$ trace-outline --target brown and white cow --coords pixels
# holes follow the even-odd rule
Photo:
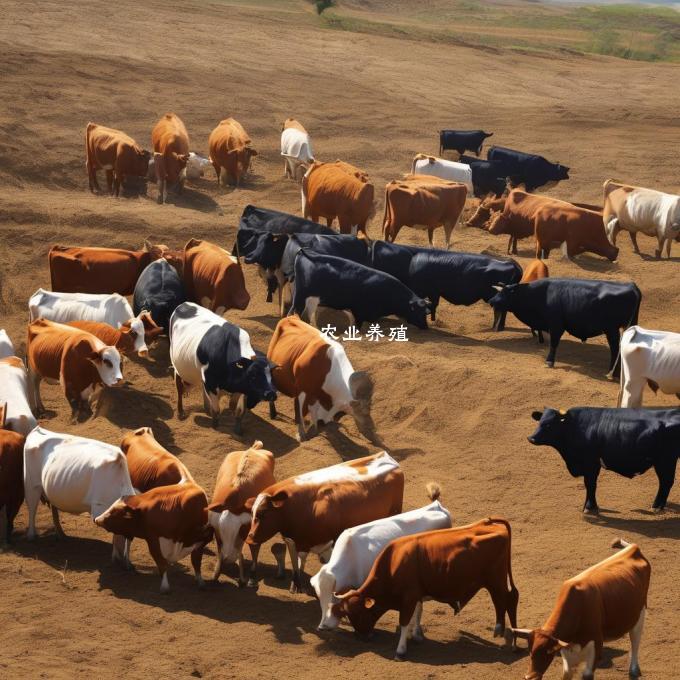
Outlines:
[[[340,232],[346,234],[358,231],[366,232],[366,223],[375,214],[374,197],[374,187],[368,180],[366,173],[345,162],[325,163],[315,161],[309,168],[303,177],[301,191],[303,216],[317,222],[321,216],[326,218],[328,226],[332,225],[334,219],[338,219]]]
[[[544,278],[549,278],[549,271],[547,266],[541,259],[534,259],[524,269],[520,283],[526,283]]]
[[[86,128],[85,136],[86,146],[86,168],[88,173],[89,187],[93,193],[100,190],[97,178],[97,171],[102,169],[106,171],[107,186],[109,193],[119,197],[121,184],[126,176],[136,176],[143,177],[147,175],[149,162],[151,155],[149,151],[143,149],[130,137],[121,131],[89,122]]]
[[[423,640],[421,624],[422,604],[426,598],[451,605],[457,615],[481,588],[490,592],[496,615],[494,637],[511,637],[510,630],[505,628],[505,617],[507,612],[511,626],[515,626],[519,594],[514,584],[511,568],[511,528],[506,520],[489,518],[466,526],[425,532],[396,539],[387,545],[377,558],[362,587],[339,596],[340,602],[333,607],[333,614],[339,618],[346,615],[359,635],[368,636],[381,616],[389,610],[399,611],[400,637],[394,660],[404,660],[408,639]]]
[[[243,176],[249,171],[252,158],[257,155],[257,151],[252,147],[252,141],[241,124],[233,118],[228,118],[221,121],[211,133],[208,140],[210,160],[215,168],[218,185],[220,184],[222,172],[224,169],[224,178],[223,183],[238,186]]]
[[[3,402],[0,406],[0,537],[5,532],[5,542],[10,543],[12,539],[13,525],[14,520],[24,500],[23,455],[25,436],[16,432],[6,429],[6,419],[7,405]],[[4,513],[4,522],[1,520]]]
[[[28,325],[27,357],[29,382],[32,387],[37,415],[45,411],[40,394],[40,384],[43,379],[49,382],[59,382],[72,409],[72,422],[76,421],[86,402],[91,406],[93,418],[97,415],[101,400],[101,392],[104,386],[120,385],[123,381],[120,354],[116,348],[107,345],[90,333],[65,325],[42,319],[38,319]]]
[[[246,289],[243,272],[238,260],[227,251],[210,242],[192,238],[185,246],[182,266],[184,283],[188,299],[214,312],[220,316],[230,309],[246,309],[251,299]]]
[[[189,137],[183,121],[174,113],[166,113],[156,124],[152,131],[152,137],[154,169],[158,186],[158,203],[162,203],[167,200],[168,188],[178,193],[182,191],[186,176],[186,166],[189,159]]]
[[[259,494],[252,505],[252,522],[247,539],[248,544],[260,545],[280,532],[286,543],[292,563],[293,577],[291,592],[298,592],[301,588],[307,554],[311,551],[320,554],[329,554],[333,542],[347,528],[400,513],[402,509],[404,477],[398,463],[384,452],[299,475],[271,485]]]
[[[604,642],[616,640],[628,634],[631,644],[629,676],[636,678],[641,675],[638,657],[646,610],[651,568],[638,546],[619,539],[612,544],[612,548],[621,548],[618,552],[563,583],[551,614],[540,629],[512,629],[516,637],[527,639],[531,656],[529,672],[525,676],[525,680],[541,680],[558,652],[563,659],[563,679],[571,679],[579,664],[586,662],[582,678],[589,680],[594,679],[594,672],[601,658]]]
[[[451,234],[463,211],[467,195],[467,187],[462,183],[443,180],[436,177],[424,175],[406,175],[404,179],[390,182],[386,185],[385,198],[385,210],[383,222],[383,237],[388,241],[394,242],[402,226],[427,229],[430,247],[433,245],[433,233],[435,228],[442,226],[445,233],[446,248],[450,247]]]
[[[247,505],[248,501],[252,502],[260,492],[276,483],[274,475],[275,460],[272,452],[265,450],[261,441],[255,441],[249,449],[244,451],[234,451],[226,455],[218,471],[211,504],[207,507],[209,522],[214,530],[218,549],[213,579],[218,580],[224,562],[233,563],[238,561],[239,569],[239,587],[245,584],[243,553],[243,545],[252,521],[251,509]],[[260,544],[250,544],[251,564],[249,586],[256,586],[256,568]]]
[[[132,326],[132,320],[128,320],[117,329],[107,323],[92,321],[77,321],[67,322],[65,325],[91,333],[106,345],[115,347],[121,354],[130,355],[135,353],[135,346],[138,336],[137,332]],[[152,341],[164,331],[155,324],[148,313],[144,312],[138,318],[143,321],[145,330],[144,337],[144,343]],[[145,347],[138,352],[139,356],[148,356],[148,348],[145,343]]]

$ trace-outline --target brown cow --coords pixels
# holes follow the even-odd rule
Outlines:
[[[427,228],[430,247],[433,246],[433,230],[441,225],[444,229],[447,250],[450,246],[451,234],[463,211],[467,195],[467,188],[461,183],[448,181],[425,175],[406,175],[404,179],[390,182],[386,185],[385,200],[385,210],[383,224],[383,235],[385,240],[394,242],[402,226]]]
[[[222,171],[224,168],[225,182],[238,186],[242,177],[249,171],[252,158],[257,155],[257,151],[252,147],[252,141],[240,123],[231,117],[221,121],[211,133],[208,139],[210,160],[215,168],[218,185],[220,184]]]
[[[253,519],[247,539],[248,544],[261,544],[280,532],[288,546],[293,570],[292,593],[301,590],[306,558],[309,551],[320,554],[329,552],[333,542],[347,528],[400,513],[402,509],[404,477],[398,463],[384,451],[379,453],[290,478],[268,487],[258,495],[252,507]]]
[[[77,321],[67,322],[65,325],[90,333],[99,339],[106,345],[115,347],[121,353],[125,355],[132,355],[135,351],[135,343],[137,339],[137,331],[131,327],[133,320],[128,320],[122,324],[120,328],[116,329],[107,323],[91,321]],[[156,328],[145,329],[145,344],[148,338],[154,338],[164,331],[161,327],[156,326],[148,313],[142,313],[148,315],[148,322]],[[148,355],[148,347],[145,345],[143,349],[139,350],[138,354],[143,357]]]
[[[364,636],[370,634],[379,618],[389,610],[398,610],[401,630],[395,660],[404,660],[408,638],[423,639],[420,621],[422,613],[422,601],[427,598],[451,605],[457,615],[481,588],[489,591],[497,614],[493,637],[511,636],[510,630],[505,628],[505,617],[507,612],[511,626],[515,626],[519,594],[513,582],[511,567],[511,528],[506,520],[489,518],[466,526],[425,532],[396,539],[387,545],[377,558],[363,585],[340,596],[341,601],[332,608],[336,617],[348,616],[357,633]]]
[[[612,544],[612,548],[621,548],[618,552],[563,583],[551,614],[540,629],[513,629],[514,635],[528,640],[531,657],[526,680],[541,680],[558,651],[563,658],[563,678],[571,678],[579,665],[586,661],[582,678],[592,680],[597,666],[601,658],[604,642],[616,640],[628,634],[631,644],[629,676],[637,678],[641,675],[638,657],[646,610],[651,568],[638,546],[619,539]]]
[[[36,406],[36,414],[39,415],[45,411],[40,394],[40,384],[42,379],[60,383],[72,410],[72,422],[76,422],[78,415],[83,409],[86,399],[92,410],[92,416],[96,417],[101,400],[101,392],[104,386],[114,386],[123,382],[120,355],[115,347],[108,346],[90,333],[65,325],[41,319],[28,324],[27,357],[29,384],[31,384]]]
[[[375,214],[374,197],[374,187],[369,181],[366,173],[345,162],[325,163],[315,161],[302,178],[302,216],[318,223],[320,217],[326,218],[328,226],[332,225],[334,218],[338,219],[341,233],[347,234],[357,230],[366,233],[366,223]]]
[[[209,522],[214,530],[218,549],[213,579],[218,581],[224,561],[234,564],[238,559],[239,573],[239,587],[245,584],[243,556],[243,544],[249,530],[252,519],[250,508],[246,507],[247,500],[252,500],[262,491],[276,482],[274,475],[275,460],[272,452],[263,449],[262,441],[255,441],[248,450],[232,452],[226,455],[218,471],[211,504],[207,507]],[[251,566],[248,585],[252,587],[256,586],[256,568],[260,545],[250,544]]]
[[[227,251],[210,242],[192,238],[184,247],[183,268],[184,284],[188,299],[220,315],[231,309],[245,310],[249,304],[250,298],[246,288],[242,269],[236,258]]]
[[[524,270],[520,283],[529,283],[529,282],[549,277],[549,271],[547,266],[541,259],[533,259]]]
[[[0,536],[5,530],[5,540],[8,544],[12,541],[13,523],[24,500],[23,453],[25,439],[23,435],[6,429],[6,404],[2,403],[0,407],[0,517],[5,516],[4,522],[0,521]]]
[[[149,151],[143,149],[130,137],[121,131],[89,122],[86,128],[85,136],[86,146],[86,167],[88,174],[90,192],[100,191],[96,172],[103,168],[106,172],[107,185],[109,193],[119,197],[121,184],[126,176],[146,177],[151,156]]]
[[[158,203],[162,203],[167,200],[168,186],[171,190],[181,193],[186,177],[186,165],[189,158],[189,137],[183,121],[174,113],[167,113],[157,122],[152,131],[152,138],[154,166],[158,187]]]

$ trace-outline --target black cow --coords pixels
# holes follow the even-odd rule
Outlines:
[[[659,482],[658,492],[652,506],[655,513],[663,510],[673,484],[680,445],[680,409],[606,408],[579,407],[564,411],[547,408],[542,412],[536,410],[531,416],[540,422],[537,429],[528,439],[531,444],[552,446],[560,453],[572,477],[584,477],[586,496],[583,512],[597,514],[599,510],[596,499],[597,478],[602,467],[629,478],[642,474],[654,466]]]
[[[551,163],[542,156],[534,154],[529,154],[504,147],[492,146],[487,153],[487,159],[501,163],[505,167],[503,174],[512,178],[515,183],[521,183],[525,185],[526,191],[531,192],[547,184],[554,184],[560,181],[569,179],[569,168],[558,163]]]
[[[394,277],[361,264],[340,258],[316,253],[303,248],[299,250],[295,263],[295,280],[293,300],[290,313],[302,313],[307,310],[311,324],[315,323],[316,309],[319,304],[339,310],[348,310],[354,316],[354,324],[360,329],[364,322],[370,322],[389,315],[395,315],[422,329],[427,329],[427,303]]]
[[[615,378],[619,375],[620,367],[619,357],[620,329],[637,324],[642,294],[634,283],[629,283],[575,279],[546,278],[528,283],[505,286],[489,301],[494,308],[505,312],[510,311],[523,323],[537,331],[547,331],[550,335],[550,348],[546,361],[548,367],[553,367],[560,339],[565,332],[585,342],[589,338],[605,334],[610,348],[610,370]]]
[[[164,259],[158,259],[147,266],[142,272],[135,286],[133,296],[133,309],[136,317],[144,310],[149,312],[154,322],[168,332],[170,318],[175,309],[187,299],[182,281],[175,268]]]
[[[464,154],[467,150],[474,152],[478,157],[481,151],[484,140],[493,135],[493,133],[487,133],[481,130],[468,131],[452,130],[440,130],[440,157],[444,150],[456,150],[460,155]]]
[[[461,156],[459,162],[469,165],[472,173],[473,192],[476,197],[482,198],[492,194],[498,198],[505,192],[508,185],[514,186],[522,183],[522,176],[506,175],[507,169],[505,164],[495,161],[484,160],[469,156]]]
[[[322,254],[334,256],[370,266],[369,249],[366,240],[352,235],[342,234],[329,235],[321,234],[296,234],[290,236],[281,261],[281,271],[286,281],[293,281],[295,274],[294,269],[295,261],[298,251],[303,248]]]
[[[427,248],[400,244],[379,240],[375,240],[371,247],[371,266],[392,276],[401,281],[404,285],[409,286],[409,271],[412,258],[417,254],[421,252],[439,252],[432,248]]]

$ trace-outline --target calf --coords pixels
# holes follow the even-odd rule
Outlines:
[[[563,656],[563,678],[572,678],[581,662],[586,662],[582,678],[592,680],[595,670],[601,659],[604,642],[616,640],[628,634],[631,642],[629,677],[636,678],[641,676],[638,657],[647,605],[651,568],[638,546],[619,539],[612,544],[612,548],[621,548],[618,552],[563,583],[552,612],[542,627],[534,630],[512,629],[517,638],[527,639],[531,656],[529,670],[525,680],[541,680],[558,652]]]
[[[25,435],[6,429],[6,404],[0,403],[0,519],[4,515],[4,522],[0,523],[0,536],[5,530],[5,541],[9,544],[12,540],[13,526],[14,520],[24,500],[23,465],[23,453],[25,441]]]
[[[284,176],[297,180],[298,176],[303,175],[309,167],[314,161],[314,156],[310,136],[303,126],[296,120],[292,118],[288,118],[282,125],[281,140],[281,154],[284,159]]]
[[[242,434],[242,420],[246,410],[251,409],[262,400],[275,401],[276,392],[272,382],[270,362],[262,355],[254,352],[247,332],[198,305],[186,302],[176,308],[170,320],[170,357],[175,373],[178,415],[184,419],[183,396],[191,386],[202,386],[205,410],[212,417],[213,427],[217,427],[220,411],[220,397],[225,393],[231,394],[230,406],[235,412],[234,432]]]
[[[463,163],[451,161],[421,153],[419,153],[414,156],[411,167],[411,175],[433,176],[445,180],[464,184],[469,192],[473,192],[472,172],[470,166]]]
[[[169,320],[176,307],[186,301],[186,294],[182,280],[174,267],[163,258],[149,264],[142,272],[135,286],[133,296],[133,311],[136,316],[146,311],[161,331],[167,334],[169,326]]]
[[[531,416],[540,423],[536,430],[528,439],[531,444],[539,446],[551,446],[559,452],[572,476],[585,478],[586,498],[583,511],[589,514],[599,514],[596,497],[597,479],[602,468],[610,470],[630,479],[654,467],[659,482],[658,491],[652,506],[654,512],[663,512],[670,491],[674,483],[677,460],[679,452],[677,438],[680,433],[680,409],[624,409],[579,407],[565,411],[546,408],[543,412],[535,411]]]
[[[224,183],[238,186],[243,176],[249,171],[252,158],[256,156],[257,152],[252,146],[252,141],[240,123],[231,117],[221,121],[208,138],[210,159],[216,171],[218,186],[220,182],[222,170],[224,168]]]
[[[468,151],[473,151],[478,157],[481,152],[484,141],[493,135],[493,133],[487,133],[482,130],[452,130],[446,129],[440,131],[440,156],[444,150],[455,150],[461,155]]]
[[[5,404],[5,428],[26,436],[38,423],[32,412],[29,393],[28,374],[23,361],[16,356],[8,356],[0,359],[0,403]]]
[[[189,159],[189,137],[183,121],[174,113],[166,113],[156,124],[152,131],[152,136],[154,168],[158,187],[158,203],[162,204],[167,200],[168,189],[181,194],[186,178],[186,166]]]
[[[368,637],[380,617],[389,610],[398,610],[401,630],[395,660],[404,660],[409,636],[419,641],[423,639],[421,622],[423,600],[430,599],[451,605],[457,615],[481,588],[490,592],[496,614],[494,636],[510,638],[510,630],[505,628],[505,617],[507,612],[512,627],[516,626],[516,614],[519,595],[513,581],[511,567],[511,528],[507,520],[490,518],[467,526],[429,531],[395,539],[382,550],[362,586],[341,596],[339,604],[334,605],[333,612],[336,617],[347,616],[358,634]]]
[[[569,180],[569,168],[559,163],[548,162],[544,157],[534,154],[529,154],[511,149],[493,145],[487,152],[487,159],[502,164],[505,176],[513,176],[515,180],[524,184],[527,191],[532,192],[541,187],[550,187],[555,185],[560,181]]]

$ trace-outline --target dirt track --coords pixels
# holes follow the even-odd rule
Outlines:
[[[560,198],[599,201],[602,180],[611,176],[662,189],[678,191],[678,67],[602,59],[509,54],[315,30],[311,14],[252,8],[189,0],[173,9],[166,2],[64,3],[47,0],[32,4],[6,0],[0,30],[0,190],[1,320],[23,356],[27,297],[39,286],[49,287],[46,253],[52,244],[138,247],[145,237],[177,247],[193,236],[231,246],[240,213],[247,202],[300,213],[298,187],[285,179],[278,151],[280,121],[296,115],[312,134],[318,159],[345,159],[367,170],[378,188],[407,169],[414,151],[436,151],[439,127],[494,129],[494,142],[538,152],[572,167],[572,179],[552,192]],[[631,482],[604,471],[598,487],[602,518],[586,522],[580,514],[584,493],[552,449],[532,447],[526,439],[534,424],[529,415],[536,408],[615,404],[618,386],[603,378],[609,353],[602,341],[562,340],[554,371],[544,368],[545,351],[514,318],[502,335],[490,332],[492,312],[485,304],[459,309],[442,303],[440,325],[426,332],[409,329],[410,343],[355,343],[347,351],[356,368],[370,370],[376,379],[375,418],[390,451],[403,465],[407,481],[405,508],[423,505],[427,480],[438,480],[457,524],[497,514],[513,525],[513,573],[520,592],[520,626],[540,625],[547,616],[561,581],[610,554],[609,543],[617,535],[639,543],[653,566],[649,613],[640,660],[646,679],[680,677],[677,635],[679,514],[677,489],[663,517],[647,512],[657,487],[653,472]],[[260,591],[238,590],[229,577],[199,593],[184,563],[171,573],[172,595],[163,596],[146,547],[136,541],[132,557],[140,573],[125,574],[110,566],[110,538],[84,517],[62,516],[68,540],[56,542],[47,509],[39,513],[39,540],[25,541],[26,509],[19,514],[15,547],[0,554],[0,677],[357,677],[452,677],[470,680],[524,676],[527,658],[501,650],[492,638],[493,610],[489,596],[480,593],[457,618],[444,606],[427,602],[423,619],[428,641],[410,646],[407,664],[393,663],[395,615],[385,616],[372,643],[358,642],[346,628],[323,639],[314,632],[320,613],[313,598],[292,595],[276,579],[267,547]],[[374,451],[347,418],[309,443],[297,445],[290,400],[278,402],[283,417],[272,423],[263,404],[246,420],[244,439],[235,439],[229,414],[215,433],[194,394],[190,418],[177,421],[166,344],[160,343],[150,362],[129,362],[129,389],[114,392],[107,417],[72,427],[59,386],[45,387],[46,427],[118,443],[126,430],[149,424],[162,444],[178,454],[209,493],[222,455],[260,438],[276,455],[278,478]],[[82,131],[89,120],[120,128],[147,146],[154,121],[170,109],[185,119],[194,150],[206,154],[208,133],[220,119],[232,115],[243,123],[260,153],[248,184],[234,192],[217,187],[213,175],[191,185],[175,205],[156,206],[153,185],[148,197],[112,199],[88,194]],[[643,291],[641,325],[678,331],[678,245],[671,261],[652,261],[653,241],[641,237],[642,258],[633,254],[625,234],[618,264],[585,255],[570,263],[551,257],[550,274],[636,281]],[[248,311],[229,315],[247,329],[256,348],[265,349],[277,319],[255,270],[245,272],[252,301]],[[455,249],[504,253],[506,242],[476,230],[456,229],[453,238]],[[627,677],[627,643],[624,639],[607,645],[601,679]],[[404,229],[400,240],[424,243],[423,234]],[[647,405],[678,403],[646,393]],[[519,261],[527,264],[533,245],[525,240]],[[368,233],[378,237],[382,203]],[[212,554],[202,563],[205,577],[213,570]],[[546,678],[560,677],[557,661]]]

